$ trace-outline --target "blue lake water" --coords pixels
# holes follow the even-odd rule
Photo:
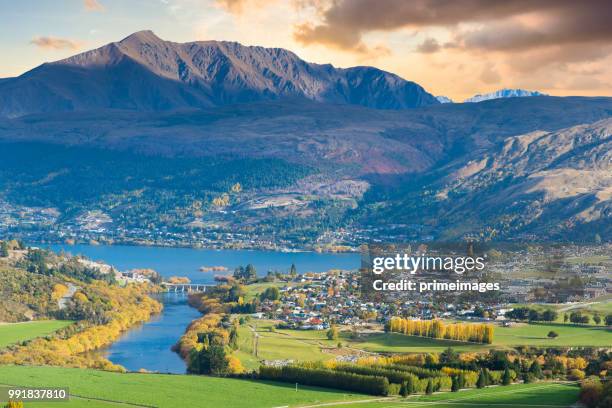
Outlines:
[[[268,270],[276,270],[287,273],[293,262],[299,273],[312,272],[322,272],[332,269],[357,269],[360,265],[360,255],[356,253],[342,253],[338,254],[307,252],[283,252],[248,250],[218,250],[181,248],[129,246],[51,245],[50,248],[56,251],[62,250],[73,255],[82,254],[93,260],[100,260],[110,264],[119,270],[126,270],[136,268],[153,268],[165,277],[174,276],[186,276],[194,283],[213,283],[216,272],[200,272],[199,268],[203,266],[226,266],[231,274],[235,267],[252,263],[260,276],[265,276]]]
[[[112,265],[119,270],[126,270],[136,268],[153,268],[165,277],[174,276],[187,276],[195,283],[213,283],[214,273],[199,272],[200,266],[226,266],[231,272],[237,266],[252,263],[262,277],[269,270],[288,271],[293,262],[299,272],[322,272],[331,269],[357,269],[360,264],[360,254],[325,254],[309,252],[286,253],[282,252],[241,250],[216,250],[127,246],[53,245],[49,247],[56,251],[62,250],[73,255],[81,254],[91,259],[103,261]],[[178,374],[185,373],[185,363],[170,349],[178,340],[190,322],[201,315],[198,311],[188,306],[186,295],[179,293],[156,294],[164,306],[163,312],[145,323],[127,331],[115,342],[107,348],[97,351],[114,363],[119,364],[131,371],[142,369],[153,371]]]

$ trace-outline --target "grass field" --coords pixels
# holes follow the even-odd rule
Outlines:
[[[563,384],[547,383],[517,384],[506,387],[495,387],[465,390],[458,393],[445,392],[428,396],[416,395],[405,399],[393,397],[382,399],[366,395],[346,394],[338,391],[309,387],[299,387],[297,393],[293,385],[199,376],[148,374],[120,374],[92,370],[50,367],[2,366],[0,370],[0,384],[27,386],[69,387],[70,402],[26,403],[27,406],[42,408],[79,408],[86,407],[93,408],[117,406],[194,407],[252,408],[265,407],[315,407],[396,408],[400,406],[451,408],[461,408],[497,406],[502,407],[538,407],[543,408],[570,407],[577,399],[579,387]]]
[[[72,321],[52,320],[47,320],[45,321],[37,321],[16,323],[4,324],[0,324],[0,348],[22,341],[50,334],[73,323]]]
[[[412,396],[408,398],[360,403],[330,405],[326,408],[338,407],[365,408],[398,408],[402,406],[413,408],[435,407],[440,408],[474,408],[491,407],[510,408],[514,407],[537,408],[551,408],[570,407],[577,401],[579,390],[577,386],[572,385],[549,383],[535,383],[531,384],[517,384],[506,387],[493,387],[482,389],[473,389],[462,391],[458,393],[445,392],[428,396]]]
[[[133,405],[164,407],[221,407],[226,408],[245,407],[249,408],[310,405],[329,402],[368,398],[365,395],[346,394],[339,391],[310,387],[299,387],[297,393],[293,384],[287,384],[198,376],[130,373],[122,374],[91,370],[53,367],[7,366],[0,366],[0,384],[27,386],[68,387],[72,397],[69,403],[56,402],[44,403],[26,403],[26,406],[58,408],[67,407],[108,407],[128,404]]]
[[[396,333],[383,333],[363,334],[359,339],[351,339],[348,332],[342,332],[339,340],[331,341],[327,339],[325,331],[277,330],[272,332],[268,329],[275,324],[268,320],[253,320],[250,324],[253,328],[256,324],[259,337],[258,359],[252,355],[254,333],[251,328],[243,325],[240,329],[240,351],[238,356],[247,368],[256,368],[259,360],[279,360],[283,359],[302,360],[327,360],[335,356],[323,350],[335,347],[340,340],[345,347],[372,352],[395,353],[416,352],[441,352],[450,346],[459,351],[477,351],[486,350],[492,347],[501,349],[518,346],[580,346],[609,347],[612,343],[612,330],[602,327],[580,326],[557,324],[520,324],[510,327],[495,326],[494,345],[485,345],[404,335]],[[556,331],[560,336],[552,340],[546,336],[551,331]]]
[[[528,307],[537,310],[541,312],[548,309],[552,309],[558,311],[558,316],[555,322],[558,323],[564,323],[564,314],[568,315],[573,312],[580,312],[591,317],[589,324],[592,325],[596,325],[591,318],[597,313],[603,320],[605,316],[612,313],[612,295],[606,295],[587,301],[574,304],[514,304],[510,307]]]
[[[304,361],[318,361],[330,359],[334,356],[321,350],[322,346],[330,346],[334,343],[326,339],[325,331],[269,330],[276,323],[268,320],[253,320],[247,325],[239,327],[239,348],[238,357],[247,368],[257,368],[260,360],[283,360],[288,359]],[[254,337],[256,332],[258,339],[258,357],[253,356]]]

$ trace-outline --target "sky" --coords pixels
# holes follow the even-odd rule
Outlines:
[[[0,78],[19,75],[45,62],[56,60],[121,39],[136,31],[150,29],[163,39],[179,42],[202,40],[228,40],[250,45],[288,48],[309,62],[330,63],[338,67],[370,65],[395,73],[406,79],[417,82],[433,95],[445,95],[458,102],[477,93],[489,92],[502,88],[522,88],[557,95],[612,96],[612,2],[605,0],[506,0],[117,0],[0,0]]]

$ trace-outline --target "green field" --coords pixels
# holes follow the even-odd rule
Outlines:
[[[48,320],[44,321],[37,321],[16,323],[4,324],[0,324],[0,348],[22,341],[48,335],[56,331],[73,323],[72,321],[52,320]]]
[[[28,386],[69,387],[70,402],[27,403],[26,406],[42,408],[65,407],[71,408],[88,407],[92,408],[118,406],[193,407],[253,408],[262,407],[291,407],[314,406],[369,408],[395,408],[400,406],[423,407],[435,406],[444,408],[459,407],[485,407],[489,406],[512,407],[569,407],[577,400],[578,388],[572,385],[549,383],[517,384],[506,387],[494,387],[465,390],[458,393],[443,392],[428,396],[416,395],[404,399],[399,397],[379,398],[311,387],[299,387],[297,393],[293,385],[199,376],[151,374],[122,374],[90,370],[52,367],[2,366],[0,370],[0,384]]]
[[[253,369],[259,367],[259,360],[283,360],[287,359],[305,361],[319,361],[333,358],[333,355],[322,351],[321,347],[330,347],[338,342],[332,342],[327,339],[324,331],[277,330],[270,331],[270,328],[274,327],[275,323],[269,320],[252,320],[249,324],[239,327],[239,351],[237,355],[245,367]],[[255,332],[258,336],[258,354],[256,358],[253,354]]]
[[[244,407],[255,408],[262,407],[299,406],[346,400],[367,398],[367,396],[343,393],[339,391],[310,387],[299,387],[297,392],[293,384],[286,384],[200,376],[152,374],[122,374],[91,370],[53,367],[9,366],[0,366],[0,384],[27,386],[68,387],[72,397],[69,403],[54,402],[46,403],[26,403],[26,406],[58,408],[67,407],[105,407],[129,404],[134,405],[162,407],[221,407],[225,408]]]
[[[530,384],[517,384],[506,387],[493,387],[482,389],[473,389],[462,391],[458,393],[445,392],[427,396],[413,396],[406,398],[399,398],[391,400],[375,401],[360,403],[329,405],[328,408],[336,407],[367,408],[397,408],[403,406],[413,408],[432,407],[440,408],[509,407],[524,407],[545,408],[570,407],[577,401],[579,390],[577,386],[573,385],[550,383],[534,383]]]
[[[277,330],[272,332],[268,329],[274,326],[274,322],[267,320],[252,320],[249,324],[252,328],[243,325],[239,330],[240,338],[240,350],[237,355],[246,367],[253,369],[258,366],[258,360],[323,360],[335,358],[329,351],[341,341],[345,348],[384,353],[429,352],[441,352],[450,346],[458,351],[483,351],[492,347],[501,349],[519,346],[578,346],[609,347],[612,343],[612,330],[601,327],[555,324],[534,324],[520,323],[510,327],[495,326],[494,345],[485,345],[404,335],[397,333],[378,333],[362,334],[356,339],[351,338],[349,332],[343,330],[339,340],[331,341],[327,339],[325,331]],[[253,330],[256,325],[259,338],[258,358],[252,355],[253,347]],[[556,331],[560,336],[552,340],[546,336],[551,331]]]
[[[555,323],[564,323],[564,315],[567,314],[568,316],[573,312],[580,312],[583,314],[588,315],[591,319],[589,323],[591,325],[595,325],[592,318],[596,313],[602,318],[602,322],[606,315],[612,314],[612,295],[606,295],[587,301],[574,304],[543,304],[539,303],[533,304],[514,304],[510,307],[528,307],[542,312],[548,309],[556,310],[559,313]]]

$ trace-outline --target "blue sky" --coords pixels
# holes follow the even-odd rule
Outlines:
[[[546,2],[467,0],[444,2],[429,0],[126,0],[23,0],[18,2],[0,0],[0,77],[16,76],[44,62],[56,60],[121,39],[136,31],[150,29],[163,39],[180,42],[211,39],[238,41],[244,44],[289,48],[308,61],[333,64],[337,66],[372,65],[392,72],[422,85],[433,94],[450,96],[456,100],[505,87],[518,87],[537,90],[554,95],[612,95],[612,27],[609,23],[612,11],[609,2],[596,0],[583,3],[565,0]]]

